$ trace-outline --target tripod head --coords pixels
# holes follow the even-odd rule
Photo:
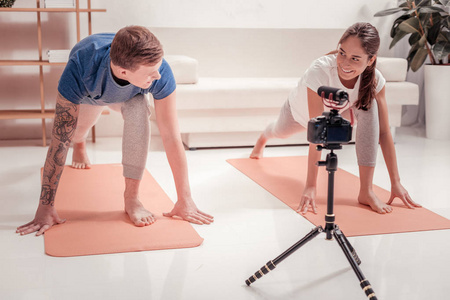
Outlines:
[[[336,144],[329,144],[317,145],[316,147],[317,151],[322,151],[324,149],[331,150],[332,153],[334,149],[335,150],[339,150],[342,149],[342,144],[338,144],[340,143]]]

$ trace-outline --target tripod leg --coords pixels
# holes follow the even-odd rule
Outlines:
[[[311,240],[321,232],[323,231],[322,226],[318,226],[315,228],[299,241],[292,246],[276,258],[268,262],[253,275],[246,280],[245,282],[248,286],[259,278],[266,274],[272,270],[283,260],[302,246]]]
[[[333,234],[336,240],[343,251],[345,255],[356,275],[360,281],[360,285],[367,297],[371,300],[377,300],[375,293],[372,288],[369,281],[365,277],[358,265],[361,263],[354,249],[350,244],[345,236],[336,224],[334,232]]]
[[[345,235],[344,235],[342,231],[340,231],[342,234],[342,236],[352,255],[358,265],[362,264],[361,263],[361,261],[355,250],[348,240],[347,239]]]

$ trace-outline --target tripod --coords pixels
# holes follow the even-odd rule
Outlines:
[[[272,270],[282,261],[301,247],[314,238],[321,232],[326,232],[326,240],[332,240],[334,235],[334,237],[343,251],[353,270],[360,281],[360,285],[368,298],[372,300],[378,300],[369,282],[365,277],[359,267],[361,262],[355,250],[351,245],[343,233],[335,222],[335,216],[333,212],[334,190],[334,174],[337,169],[338,160],[336,155],[333,150],[343,149],[340,144],[326,144],[323,146],[317,146],[318,151],[325,149],[332,150],[327,155],[326,160],[317,162],[318,166],[326,166],[328,174],[327,212],[325,216],[325,229],[320,225],[316,227],[304,237],[276,258],[268,262],[259,270],[245,281],[248,286],[255,281]]]

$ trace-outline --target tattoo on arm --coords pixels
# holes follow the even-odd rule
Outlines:
[[[42,181],[43,183],[40,198],[41,204],[53,206],[57,187],[62,174],[68,150],[76,128],[78,115],[78,105],[72,103],[64,99],[64,101],[58,101],[56,105],[56,110],[52,134],[52,141],[49,148],[44,168]]]
[[[43,177],[43,181],[44,179],[48,179],[53,178],[54,175],[56,170],[55,171],[55,167],[52,165],[48,165],[48,167],[44,167]]]
[[[71,103],[64,106],[57,103],[56,106],[56,110],[53,128],[53,137],[57,139],[63,143],[70,142],[72,138],[76,128],[77,117],[73,117],[73,112],[78,110],[78,106]]]
[[[57,188],[51,188],[50,185],[42,185],[41,196],[40,194],[41,203],[44,205],[49,205],[53,206],[54,204],[54,196],[56,189]]]

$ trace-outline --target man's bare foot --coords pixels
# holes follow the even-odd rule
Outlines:
[[[361,204],[366,205],[371,207],[371,209],[378,213],[382,214],[391,213],[393,209],[390,205],[388,205],[377,198],[377,197],[372,191],[366,193],[360,192],[358,199],[358,202]]]
[[[265,146],[267,142],[267,139],[263,137],[263,134],[262,134],[257,141],[254,147],[250,156],[250,158],[255,159],[259,159],[263,157],[263,153]]]
[[[125,201],[125,210],[128,215],[130,219],[136,226],[141,227],[147,226],[152,224],[156,221],[152,213],[147,210],[138,199],[135,199],[131,200],[129,199]]]
[[[90,169],[91,164],[88,157],[86,150],[86,141],[78,143],[73,143],[72,167],[78,169]]]

